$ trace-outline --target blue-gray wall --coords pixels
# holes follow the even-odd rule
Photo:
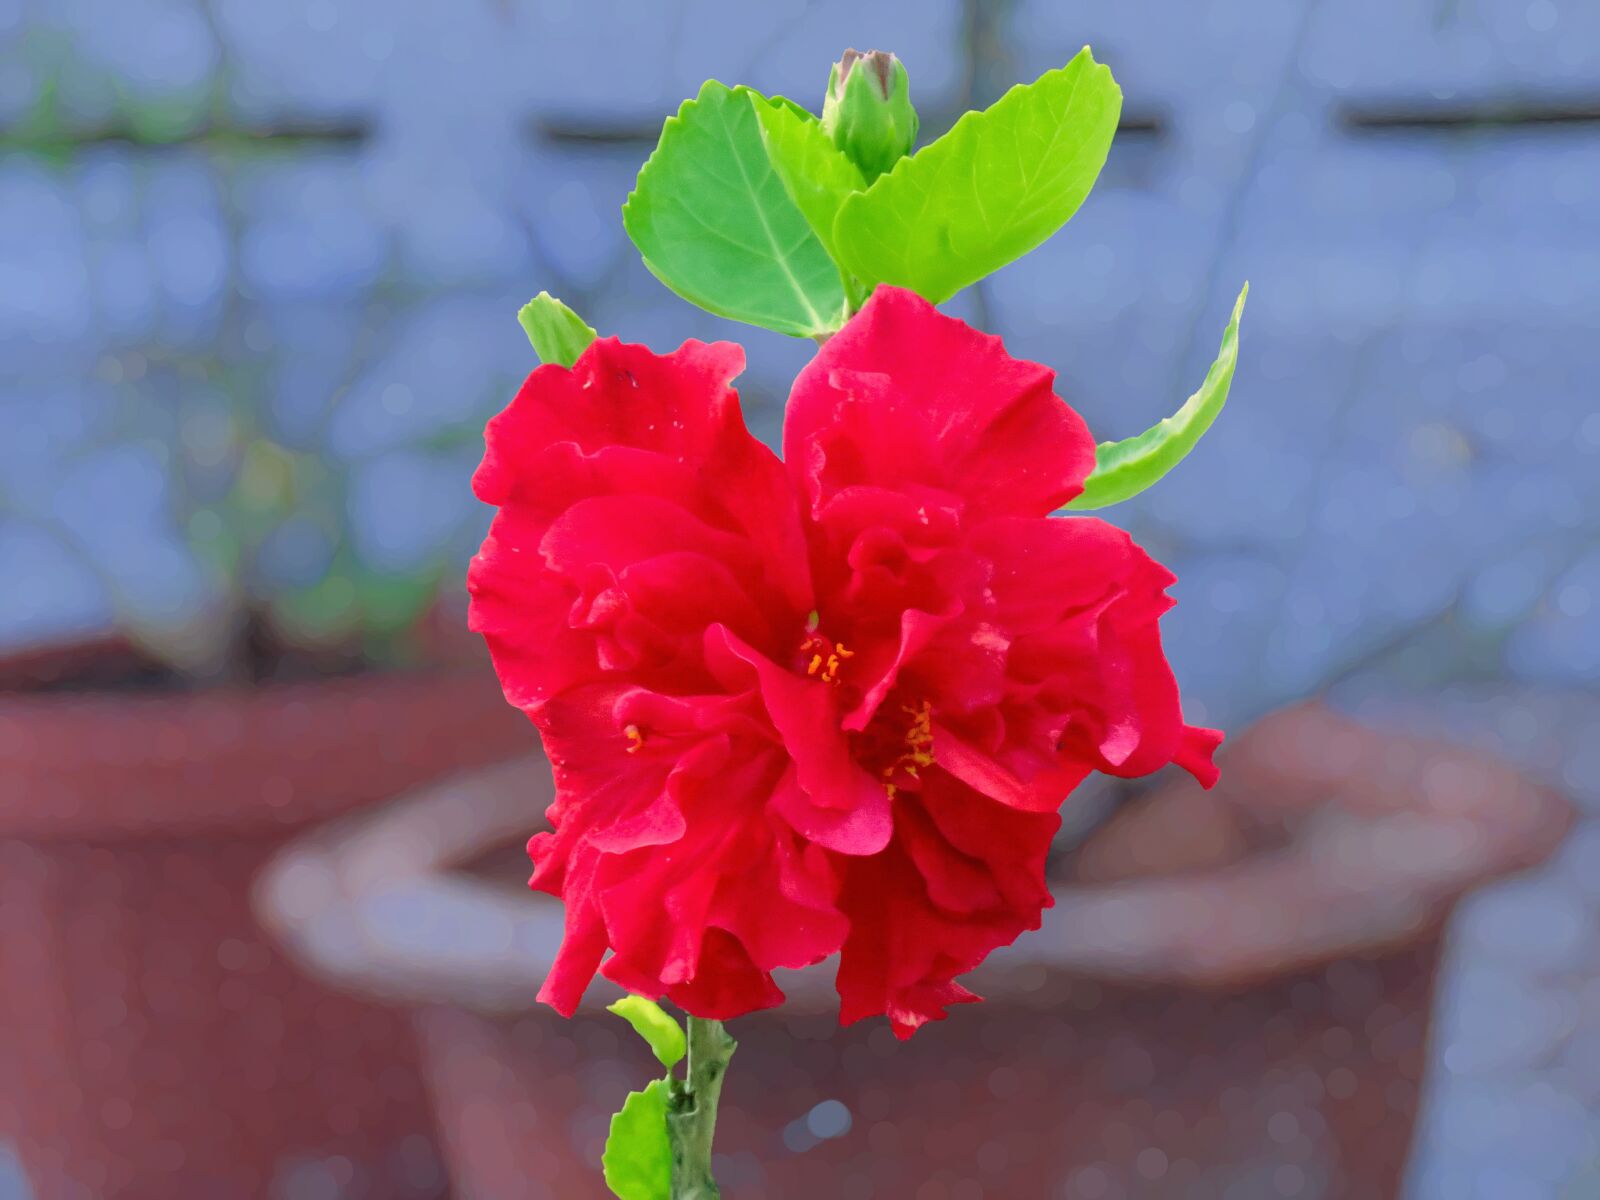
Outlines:
[[[441,561],[455,578],[485,523],[466,486],[482,423],[531,363],[514,308],[547,287],[604,330],[667,349],[686,336],[737,338],[748,346],[751,423],[772,437],[786,384],[810,346],[713,319],[671,296],[639,267],[617,211],[665,113],[709,74],[816,103],[830,60],[847,45],[894,48],[907,61],[928,128],[1091,45],[1123,82],[1129,125],[1095,194],[1064,234],[950,306],[1060,371],[1063,391],[1102,437],[1126,436],[1173,408],[1200,381],[1240,282],[1253,284],[1234,396],[1220,426],[1169,481],[1116,514],[1182,577],[1167,637],[1196,719],[1231,725],[1322,688],[1356,711],[1413,711],[1496,743],[1600,810],[1600,5],[1583,0],[1096,0],[1089,2],[638,0],[0,0],[0,398],[0,649],[131,627],[163,646],[201,644],[228,612],[227,587],[207,563],[211,505],[235,483],[246,430],[328,467],[317,508],[265,536],[246,588],[312,582],[342,553],[383,577]],[[1586,824],[1552,869],[1474,908],[1444,995],[1435,1093],[1416,1168],[1418,1196],[1553,1197],[1595,1163],[1600,1077],[1600,950],[1593,935],[1600,836]]]

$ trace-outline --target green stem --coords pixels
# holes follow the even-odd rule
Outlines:
[[[727,1065],[737,1045],[719,1021],[698,1018],[691,1015],[687,1017],[687,1079],[675,1087],[667,1122],[672,1151],[670,1200],[719,1200],[720,1194],[712,1174],[711,1153],[720,1092]]]

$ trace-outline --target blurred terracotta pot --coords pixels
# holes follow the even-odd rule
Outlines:
[[[308,824],[405,791],[440,775],[498,760],[526,743],[526,722],[505,705],[492,677],[472,676],[388,677],[175,696],[89,694],[21,696],[0,700],[0,964],[0,1132],[14,1139],[38,1197],[265,1197],[307,1172],[329,1174],[352,1195],[404,1196],[384,1177],[395,1154],[428,1156],[431,1121],[415,1072],[415,1049],[404,1017],[305,978],[259,933],[249,891],[259,867]]]
[[[973,979],[987,1003],[962,1008],[901,1046],[880,1024],[839,1030],[827,973],[803,972],[782,980],[789,1003],[733,1024],[740,1046],[724,1095],[719,1176],[730,1197],[1080,1197],[1095,1200],[1260,1196],[1389,1197],[1397,1193],[1417,1108],[1441,922],[1464,889],[1546,854],[1563,830],[1563,805],[1495,764],[1443,746],[1383,737],[1310,707],[1269,719],[1235,746],[1217,794],[1181,785],[1157,790],[1122,812],[1066,864],[1043,929],[996,956]],[[457,1193],[467,1198],[605,1197],[596,1166],[611,1111],[653,1071],[648,1055],[599,1007],[613,997],[597,982],[579,1019],[564,1022],[531,1001],[561,935],[560,909],[520,890],[521,850],[499,859],[484,852],[524,838],[549,796],[548,770],[536,761],[462,779],[292,846],[262,878],[264,917],[313,970],[416,1005],[425,1065]]]

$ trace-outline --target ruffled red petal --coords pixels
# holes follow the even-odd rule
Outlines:
[[[767,646],[814,604],[798,515],[781,463],[745,429],[731,380],[744,365],[738,346],[689,342],[672,355],[655,355],[646,348],[603,338],[590,346],[570,370],[548,364],[531,373],[513,403],[487,426],[485,457],[473,480],[478,497],[499,507],[484,547],[469,568],[470,625],[485,635],[510,702],[528,710],[596,670],[656,671],[670,690],[687,690],[682,675],[707,625],[725,623],[758,646]]]
[[[1054,373],[1041,365],[1009,357],[1000,341],[942,313],[913,292],[881,286],[857,315],[827,343],[797,377],[787,409],[783,454],[814,516],[845,488],[865,484],[900,490],[919,484],[949,491],[972,513],[1045,515],[1077,495],[1094,464],[1095,445],[1082,419],[1053,393]]]
[[[669,356],[602,339],[569,370],[542,366],[491,426],[476,491],[500,510],[469,575],[473,626],[485,634],[508,697],[539,724],[556,779],[550,831],[532,839],[533,886],[565,900],[567,934],[540,998],[570,1014],[596,974],[704,1017],[728,1018],[782,1001],[771,972],[838,956],[842,1019],[886,1014],[901,1037],[974,997],[956,979],[1038,922],[1050,899],[1043,869],[1062,801],[1091,770],[1141,776],[1175,761],[1210,786],[1220,734],[1185,724],[1157,630],[1173,577],[1117,530],[1097,520],[1048,515],[1080,489],[1095,452],[1084,423],[1053,393],[1053,375],[906,292],[884,287],[797,379],[786,420],[787,469],[746,432],[730,382],[743,363],[737,347],[691,343]]]
[[[843,1023],[886,1013],[898,1037],[908,1037],[926,1022],[944,1019],[949,1006],[979,999],[954,980],[980,964],[993,950],[1040,926],[1042,910],[1052,903],[1042,874],[1049,845],[1060,825],[1059,815],[1009,811],[936,770],[926,777],[922,791],[897,807],[897,838],[883,854],[849,862],[842,904],[851,922],[837,977]]]

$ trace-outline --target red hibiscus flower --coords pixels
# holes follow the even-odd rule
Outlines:
[[[630,991],[669,999],[699,1017],[726,1018],[781,1002],[771,971],[810,965],[838,952],[843,1021],[887,1013],[901,1037],[973,995],[954,980],[1038,922],[1050,898],[1043,869],[1063,799],[1091,771],[1140,776],[1175,761],[1209,784],[1218,733],[1185,725],[1157,629],[1173,576],[1101,520],[1049,515],[1078,493],[1095,457],[1084,421],[1053,393],[1053,374],[905,291],[884,287],[799,375],[788,403],[782,462],[747,432],[731,382],[744,365],[738,346],[688,342],[669,356],[603,338],[569,369],[542,365],[490,427],[475,492],[500,510],[470,573],[473,627],[485,634],[508,698],[538,724],[558,783],[549,831],[532,838],[533,886],[566,900],[566,937],[540,998],[569,1015],[597,970]]]

